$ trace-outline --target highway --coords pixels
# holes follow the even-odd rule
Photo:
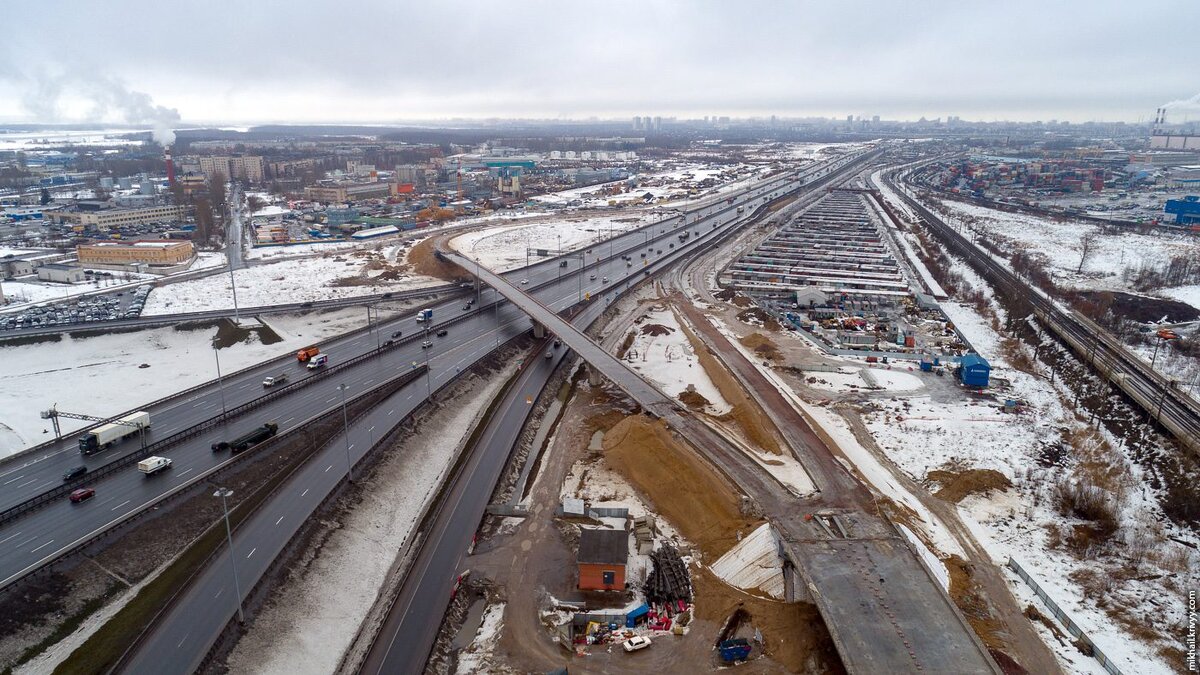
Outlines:
[[[591,294],[594,298],[576,320],[589,323],[605,309],[605,294],[636,280],[650,269],[656,271],[683,253],[687,246],[665,247],[658,241],[676,237],[677,232],[665,223],[657,223],[644,232],[635,230],[612,241],[614,254],[605,260],[587,263],[583,284],[553,262],[513,275],[525,279],[544,305],[560,312],[578,302],[580,293]],[[187,595],[158,625],[126,668],[126,672],[145,672],[141,668],[157,663],[160,672],[189,672],[202,658],[212,640],[233,614],[231,574],[222,557],[188,590]],[[304,517],[337,484],[336,476],[327,476],[337,465],[345,466],[342,446],[335,441],[327,446],[308,466],[236,532],[234,544],[243,593],[247,591],[288,541]],[[466,345],[451,348],[431,360],[431,381],[422,386],[420,381],[412,383],[350,430],[354,463],[367,451],[369,440],[364,444],[362,427],[389,428],[423,400],[424,388],[436,389],[452,380],[459,370],[490,352],[498,342],[530,328],[527,316],[510,303],[499,307],[499,331],[495,320],[475,326]],[[688,246],[732,229],[748,215],[738,217],[736,206],[777,190],[783,179],[773,179],[732,204],[706,206],[692,223],[707,226],[711,235],[693,237]],[[491,488],[470,491],[478,509],[460,507],[455,500],[453,514],[460,514],[442,529],[450,550],[456,550],[459,561],[467,548],[457,539],[473,537]],[[533,358],[534,367],[525,370],[511,396],[536,395],[565,350],[558,350],[556,359]],[[624,248],[644,250],[647,241],[666,252],[644,268],[629,265],[616,254]],[[501,436],[518,434],[525,417],[515,416],[494,433]],[[488,471],[500,472],[507,456],[506,451],[497,459],[489,452]],[[443,575],[454,569],[439,561],[425,570]],[[466,322],[454,326],[450,335],[467,333]],[[490,302],[492,291],[483,291],[481,305]],[[470,473],[475,474],[481,463],[475,459]],[[430,581],[428,588],[436,591],[439,585]],[[395,411],[381,418],[383,408]],[[614,281],[606,285],[602,279],[607,276]],[[291,528],[281,525],[285,522],[295,523]],[[162,664],[171,664],[169,670],[162,670]],[[721,224],[712,228],[709,219]],[[317,501],[302,501],[318,495]],[[495,477],[484,485],[495,485]],[[249,548],[244,561],[240,555]]]
[[[477,528],[500,472],[507,461],[529,413],[525,396],[535,396],[549,378],[550,372],[539,369],[524,376],[514,390],[501,403],[486,427],[468,464],[449,483],[446,496],[419,545],[408,573],[371,649],[360,668],[363,673],[420,673],[433,646],[445,607],[462,567],[463,556]],[[686,258],[715,245],[721,239],[741,227],[741,218],[715,228],[699,228],[702,234],[689,238],[688,244],[671,253],[669,258],[656,261],[650,268],[654,275]],[[656,398],[646,400],[654,406],[673,408],[673,404],[655,390],[629,382],[642,395]],[[599,305],[593,304],[570,322],[573,327],[586,327],[598,314]],[[751,471],[751,463],[741,452],[729,458],[729,464],[740,465],[744,472]],[[763,480],[763,475],[756,471],[748,480]],[[765,479],[762,489],[769,490],[770,479]],[[626,287],[624,283],[614,283],[614,287]]]

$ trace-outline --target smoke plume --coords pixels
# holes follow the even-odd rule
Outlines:
[[[93,74],[81,75],[44,75],[25,78],[29,84],[22,99],[23,107],[39,120],[45,122],[62,120],[60,105],[66,94],[82,98],[91,106],[87,114],[88,121],[99,121],[116,118],[128,124],[151,126],[153,140],[165,147],[175,142],[174,128],[182,119],[177,109],[155,104],[151,96],[143,92],[131,90],[117,78]]]
[[[1168,108],[1200,108],[1200,93],[1190,98],[1172,101],[1165,104],[1161,107]]]

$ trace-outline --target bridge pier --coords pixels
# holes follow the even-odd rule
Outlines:
[[[536,339],[543,339],[548,335],[547,330],[545,326],[539,322],[531,319],[531,321],[533,324],[533,334]]]

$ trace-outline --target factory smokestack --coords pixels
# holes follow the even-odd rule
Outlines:
[[[165,149],[164,156],[165,160],[167,176],[169,187],[173,188],[175,184],[175,171],[170,147],[168,145]]]

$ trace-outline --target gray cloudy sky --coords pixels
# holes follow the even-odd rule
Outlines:
[[[171,119],[173,108],[189,122],[338,121],[375,122],[452,117],[621,117],[633,115],[880,115],[886,118],[957,115],[971,119],[1138,120],[1166,102],[1193,99],[1172,116],[1199,118],[1200,70],[1195,52],[1200,6],[1195,0],[942,2],[873,1],[775,2],[534,1],[254,0],[192,2],[59,0],[6,10],[7,28],[0,50],[0,121],[150,121],[146,117]]]

